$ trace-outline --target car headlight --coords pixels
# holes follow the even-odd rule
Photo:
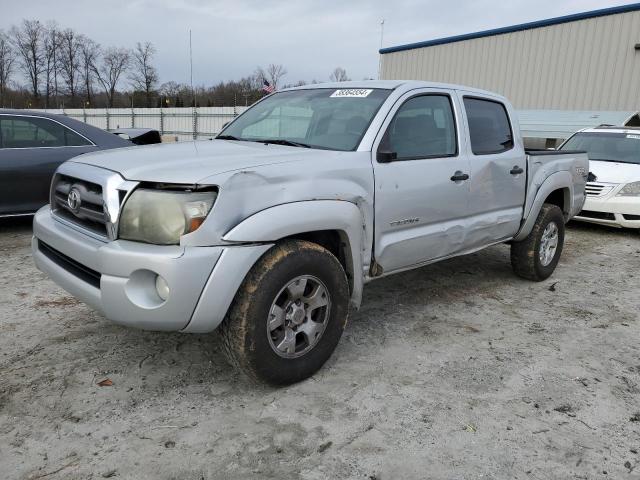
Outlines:
[[[640,182],[634,182],[626,185],[620,190],[616,196],[640,196]]]
[[[123,239],[163,245],[178,244],[181,236],[197,230],[204,221],[212,207],[217,196],[217,191],[198,192],[186,191],[170,191],[141,188],[134,191],[124,204],[119,225],[119,238]]]

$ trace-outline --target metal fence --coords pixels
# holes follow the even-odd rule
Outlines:
[[[111,130],[119,128],[151,128],[159,130],[162,135],[176,136],[179,140],[202,139],[210,138],[219,133],[225,123],[229,122],[249,107],[209,107],[187,108],[123,108],[101,109],[48,109],[47,112],[62,114],[106,130]]]

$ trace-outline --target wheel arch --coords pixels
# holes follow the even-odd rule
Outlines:
[[[319,245],[331,252],[339,261],[346,273],[351,293],[353,292],[354,286],[354,268],[352,254],[352,249],[348,234],[343,230],[334,230],[318,230],[296,233],[278,240],[279,241],[288,239],[295,240],[305,240]]]
[[[544,204],[546,203],[555,205],[559,207],[562,211],[565,217],[565,221],[569,219],[571,200],[571,193],[569,187],[562,187],[564,188],[559,188],[549,193],[542,203]]]
[[[525,204],[525,219],[519,231],[514,238],[515,241],[519,241],[527,237],[532,229],[543,205],[549,203],[556,205],[563,211],[565,221],[568,221],[573,210],[573,182],[570,173],[562,171],[554,173],[545,179],[535,193],[530,196],[527,200],[528,208]]]
[[[286,239],[296,239],[309,241],[324,247],[336,256],[345,270],[349,284],[352,306],[359,308],[362,296],[363,283],[364,219],[358,206],[348,201],[334,200],[318,200],[289,203],[268,208],[257,213],[242,221],[223,236],[223,241],[237,243],[277,242]]]

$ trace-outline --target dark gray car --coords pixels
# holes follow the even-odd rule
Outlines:
[[[33,111],[0,109],[0,216],[26,215],[31,214],[49,202],[49,191],[51,179],[56,168],[65,161],[81,154],[100,150],[132,146],[131,142],[111,133],[65,116]]]

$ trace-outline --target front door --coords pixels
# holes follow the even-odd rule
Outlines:
[[[373,158],[375,181],[375,225],[374,258],[385,274],[455,253],[463,248],[465,228],[463,224],[468,208],[469,158],[461,153],[460,140],[462,136],[459,121],[460,106],[454,91],[434,89],[420,89],[408,93],[397,102],[384,124],[374,145]]]

